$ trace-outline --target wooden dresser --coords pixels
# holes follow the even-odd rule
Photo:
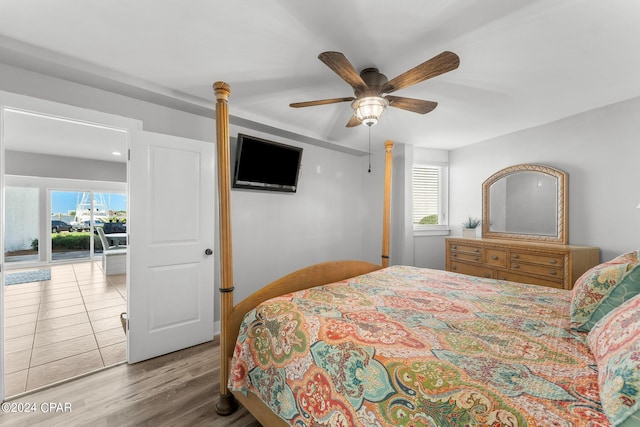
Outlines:
[[[572,289],[574,283],[585,271],[599,263],[600,251],[598,247],[592,247],[521,241],[490,239],[469,239],[452,237],[446,239],[446,270],[475,276],[548,286],[557,288]]]

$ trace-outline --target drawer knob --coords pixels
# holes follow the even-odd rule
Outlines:
[[[513,267],[515,269],[519,269],[519,265],[518,264],[514,264]]]
[[[484,276],[485,278],[489,278],[492,276],[488,273],[485,273]]]
[[[479,252],[481,250],[479,248],[475,248],[474,250],[475,252]]]
[[[514,257],[514,259],[519,259],[519,255],[517,254],[515,254]]]
[[[451,268],[452,270],[456,270],[458,268],[456,266],[452,266]]]
[[[457,254],[455,253],[451,255],[453,256],[451,257],[456,258],[457,256]]]
[[[452,249],[457,249],[457,247],[458,246],[454,245],[453,244]]]
[[[552,264],[557,264],[557,260],[555,259],[551,259],[550,262]]]
[[[554,276],[558,274],[557,273],[555,270],[551,270],[550,273],[550,275]]]
[[[475,261],[479,261],[479,257],[477,257],[476,256]]]
[[[498,256],[496,255],[492,255],[492,257],[490,257],[494,260],[497,260],[498,258]]]

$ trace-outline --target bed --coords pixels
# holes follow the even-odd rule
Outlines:
[[[274,412],[292,425],[352,425],[427,426],[490,425],[511,426],[534,425],[577,425],[588,418],[592,425],[608,425],[598,399],[596,365],[582,333],[570,330],[568,311],[570,298],[569,292],[538,286],[484,279],[447,272],[404,266],[393,266],[350,279],[273,298],[261,304],[246,315],[240,329],[233,359],[229,387],[235,392],[256,394]]]
[[[234,412],[238,400],[265,426],[495,426],[640,426],[640,327],[640,263],[634,251],[591,269],[580,278],[572,291],[469,276],[448,272],[405,266],[388,266],[388,190],[391,176],[389,146],[386,171],[382,266],[361,261],[336,261],[314,265],[281,278],[233,306],[229,202],[228,173],[219,166],[222,286],[221,379],[220,400],[215,410],[224,416]],[[219,165],[228,165],[228,116],[226,103],[230,91],[226,84],[216,82]]]

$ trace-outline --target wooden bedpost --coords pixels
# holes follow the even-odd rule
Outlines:
[[[389,256],[390,234],[390,206],[391,194],[392,172],[392,153],[393,141],[388,140],[384,143],[385,147],[385,167],[384,190],[383,226],[382,247],[382,257],[381,266],[384,268],[389,266]]]
[[[219,218],[220,240],[221,310],[220,357],[220,397],[215,411],[221,415],[228,415],[234,412],[238,406],[234,397],[227,388],[227,382],[229,370],[229,360],[225,352],[227,341],[230,337],[227,330],[227,320],[233,307],[233,273],[231,227],[230,194],[230,171],[228,98],[230,94],[230,86],[224,82],[216,82],[213,86],[217,101],[216,106],[217,165],[218,173]]]

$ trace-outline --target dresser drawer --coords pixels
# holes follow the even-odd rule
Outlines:
[[[499,267],[506,267],[507,263],[507,258],[506,251],[498,249],[487,248],[484,252],[485,256],[485,264],[494,266]]]
[[[456,243],[451,245],[451,248],[452,252],[463,252],[475,254],[481,254],[482,252],[482,248],[478,246],[465,244],[458,244]]]
[[[555,267],[559,269],[563,269],[563,256],[554,254],[542,254],[538,253],[526,252],[510,251],[510,259],[513,261],[529,263]]]
[[[516,273],[522,272],[523,273],[530,273],[559,279],[563,279],[563,269],[562,265],[556,266],[558,267],[535,264],[522,263],[520,260],[511,260],[509,264],[509,270],[510,270]]]
[[[515,282],[532,284],[558,288],[562,289],[564,285],[561,280],[548,279],[544,279],[505,271],[498,271],[497,278],[501,280],[513,281]]]
[[[477,265],[473,265],[454,261],[452,261],[450,267],[451,271],[458,273],[470,275],[487,278],[494,278],[493,269]]]
[[[461,260],[475,262],[481,262],[481,254],[479,253],[456,252],[455,252],[452,252],[451,255],[452,260]]]

